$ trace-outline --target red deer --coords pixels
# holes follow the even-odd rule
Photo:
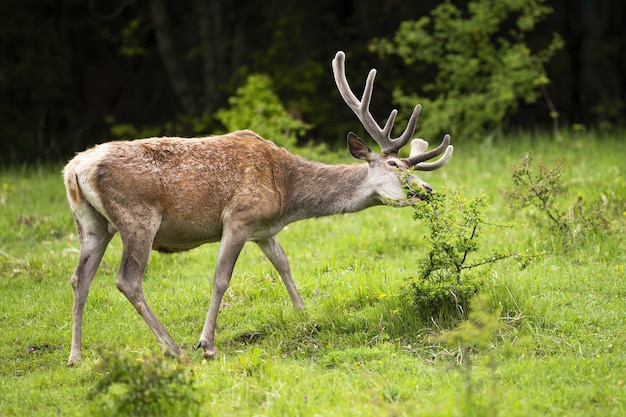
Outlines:
[[[83,312],[90,286],[106,248],[115,232],[119,232],[123,247],[121,263],[115,285],[128,299],[169,354],[181,357],[183,353],[148,305],[142,289],[142,279],[151,251],[170,252],[185,251],[209,242],[220,242],[213,280],[213,289],[207,316],[198,345],[206,358],[217,354],[214,338],[217,318],[223,295],[228,287],[236,260],[247,240],[255,242],[278,272],[294,307],[300,309],[305,307],[293,281],[288,260],[275,235],[288,224],[303,219],[359,211],[372,206],[391,203],[398,207],[414,204],[418,196],[406,196],[401,181],[411,181],[430,193],[431,187],[415,175],[414,170],[435,170],[449,162],[453,149],[446,134],[440,146],[426,153],[428,144],[420,139],[412,140],[410,156],[402,158],[397,154],[414,133],[421,106],[416,106],[402,135],[392,140],[390,135],[397,111],[392,111],[384,127],[380,127],[368,111],[376,72],[373,68],[367,79],[362,99],[358,100],[351,90],[345,75],[345,54],[339,51],[332,62],[335,80],[342,97],[384,153],[378,154],[352,132],[347,135],[349,153],[366,163],[347,165],[330,165],[309,161],[294,155],[250,131],[238,131],[220,136],[197,138],[155,138],[104,143],[76,155],[64,169],[64,180],[71,209],[75,220],[80,248],[78,265],[71,279],[74,297],[72,339],[68,365],[80,362]],[[433,162],[425,162],[442,154],[442,158]]]

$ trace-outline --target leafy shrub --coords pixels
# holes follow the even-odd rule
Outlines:
[[[610,217],[622,218],[622,220],[626,220],[626,182],[620,174],[618,169],[614,179],[614,181],[606,186],[602,193],[601,198],[605,213]]]
[[[416,279],[411,282],[413,294],[413,302],[418,315],[426,320],[430,319],[434,320],[439,324],[446,324],[466,316],[471,302],[483,283],[480,277],[470,277],[459,283],[447,281],[433,281]]]
[[[99,374],[100,378],[98,382],[91,390],[88,397],[92,402],[93,414],[107,416],[160,416],[164,415],[195,416],[199,414],[199,405],[196,399],[192,376],[174,359],[165,359],[160,355],[144,355],[138,357],[127,352],[106,352],[102,351],[100,360],[96,363],[94,370]]]
[[[156,136],[173,131],[183,131],[192,132],[196,135],[205,135],[213,130],[216,120],[223,125],[227,132],[244,129],[252,130],[267,139],[283,147],[295,147],[298,138],[304,135],[310,126],[288,112],[274,91],[272,81],[269,76],[260,74],[252,74],[247,79],[246,83],[237,89],[235,95],[229,98],[230,107],[221,109],[214,114],[205,113],[194,119],[180,114],[175,122],[168,122],[162,125],[138,127],[128,123],[117,123],[113,117],[109,117],[105,120],[109,126],[113,137],[127,139]]]
[[[412,280],[413,302],[419,315],[427,319],[436,319],[447,322],[466,317],[470,303],[482,285],[484,276],[476,272],[475,268],[488,265],[506,258],[515,257],[523,264],[528,259],[518,254],[495,250],[488,256],[478,257],[474,256],[478,249],[479,237],[485,226],[505,227],[509,225],[486,222],[482,211],[487,207],[487,196],[482,192],[473,198],[465,198],[463,188],[448,192],[445,188],[441,193],[421,194],[422,200],[415,205],[414,218],[421,220],[426,220],[431,234],[425,238],[430,247],[429,253],[418,261],[420,272],[419,276]],[[414,186],[406,185],[408,193],[421,193]]]
[[[235,95],[229,98],[228,102],[231,107],[220,109],[215,114],[205,113],[194,119],[180,114],[174,122],[168,122],[162,125],[138,127],[128,123],[119,123],[112,117],[107,117],[106,121],[110,128],[112,136],[116,138],[128,139],[157,136],[173,131],[191,132],[196,135],[204,135],[212,131],[217,119],[228,132],[244,129],[252,130],[267,139],[272,141],[280,146],[291,148],[295,146],[298,138],[304,135],[310,126],[288,112],[274,91],[272,81],[269,76],[260,74],[252,74],[247,79],[246,83],[237,89]]]
[[[480,0],[470,1],[464,11],[448,0],[435,7],[429,16],[425,16],[416,21],[406,21],[401,24],[392,40],[380,39],[373,43],[372,49],[384,55],[397,55],[408,65],[429,68],[428,73],[436,74],[435,78],[426,78],[421,92],[407,92],[397,89],[394,93],[394,101],[403,108],[411,108],[417,102],[421,102],[426,110],[421,117],[423,136],[430,137],[446,132],[467,137],[481,137],[497,128],[504,118],[515,111],[520,101],[531,103],[537,100],[543,86],[549,83],[544,66],[554,53],[564,45],[562,39],[555,34],[550,44],[541,51],[533,52],[527,44],[525,38],[551,11],[544,0],[504,0],[500,1]],[[559,116],[553,111],[552,118]]]
[[[298,137],[302,136],[310,128],[307,124],[290,114],[284,107],[279,98],[273,90],[272,81],[269,76],[258,74],[253,74],[248,77],[246,84],[237,89],[236,95],[229,99],[230,108],[218,110],[215,117],[230,131],[241,129],[250,129],[267,139],[272,141],[281,146],[288,147],[294,146]]]
[[[592,234],[608,232],[610,226],[599,203],[587,202],[582,196],[578,196],[573,203],[567,204],[563,201],[567,196],[563,175],[566,164],[562,161],[557,161],[553,167],[548,167],[540,160],[534,168],[532,164],[532,154],[526,153],[518,164],[514,165],[512,172],[512,179],[513,187],[506,192],[510,207],[515,211],[527,208],[535,209],[530,214],[539,228],[548,230],[552,236],[556,236],[560,247],[569,247],[581,239]]]

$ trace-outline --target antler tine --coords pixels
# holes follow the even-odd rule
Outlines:
[[[417,105],[414,109],[405,130],[398,138],[394,139],[390,137],[394,122],[397,115],[397,110],[393,109],[387,121],[382,129],[370,113],[369,109],[375,77],[377,73],[375,69],[370,70],[366,82],[362,98],[360,101],[352,91],[347,80],[345,72],[345,53],[339,50],[332,62],[333,73],[337,87],[346,104],[350,107],[361,122],[363,126],[370,135],[380,146],[384,154],[397,154],[400,149],[406,144],[414,133],[421,106]]]
[[[449,134],[446,134],[440,145],[436,148],[427,152],[419,152],[414,155],[410,155],[409,158],[405,158],[408,164],[416,169],[416,170],[427,171],[435,170],[447,164],[453,152],[453,146],[449,145],[450,139]],[[422,162],[434,158],[442,153],[445,154],[438,160],[434,162]],[[425,150],[427,143],[423,146],[416,147],[417,151]]]
[[[438,169],[447,164],[447,163],[452,155],[453,151],[453,146],[451,145],[446,148],[444,156],[435,162],[425,163],[427,162],[417,164],[414,168],[421,171],[430,171]]]
[[[398,149],[398,150],[408,142],[414,133],[416,128],[416,124],[421,111],[421,105],[417,104],[414,108],[408,121],[406,129],[404,131],[396,140],[398,143],[402,143]]]

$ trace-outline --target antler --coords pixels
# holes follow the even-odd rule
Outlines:
[[[392,110],[384,127],[380,127],[371,114],[369,110],[369,106],[373,89],[373,85],[376,74],[376,69],[370,69],[361,101],[355,96],[350,87],[345,74],[345,55],[343,51],[339,51],[333,60],[332,65],[335,81],[339,91],[346,104],[350,107],[361,122],[365,129],[381,148],[383,153],[387,155],[392,154],[397,154],[402,147],[408,142],[414,132],[418,117],[421,109],[421,105],[416,105],[411,115],[406,128],[400,136],[394,139],[390,137],[391,131],[397,115],[397,110]]]
[[[428,148],[428,143],[421,139],[414,139],[411,143],[411,151],[409,157],[404,159],[408,164],[418,170],[425,171],[429,171],[437,169],[447,164],[453,152],[453,146],[449,145],[450,139],[450,135],[446,134],[441,144],[436,148],[427,152],[423,152]],[[434,162],[422,162],[434,158],[442,153],[445,154],[438,160]]]
[[[345,55],[343,51],[338,51],[332,62],[333,73],[338,90],[346,103],[353,111],[369,134],[379,145],[385,155],[397,155],[399,151],[409,140],[414,133],[418,117],[421,110],[421,105],[416,105],[409,119],[406,129],[399,137],[392,139],[390,135],[398,112],[393,108],[385,125],[382,129],[370,113],[369,108],[376,73],[375,69],[370,70],[366,82],[363,95],[361,100],[357,99],[350,87],[345,74]],[[428,152],[424,152],[429,144],[421,139],[412,140],[410,156],[404,159],[408,164],[418,170],[427,171],[438,169],[447,163],[453,153],[453,147],[449,145],[450,137],[447,133],[441,144],[436,148]],[[434,162],[424,162],[441,154],[445,153],[440,159]]]

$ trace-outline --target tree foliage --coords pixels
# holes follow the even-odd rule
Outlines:
[[[344,138],[348,130],[359,130],[358,122],[337,95],[329,65],[337,49],[348,53],[347,74],[366,74],[371,67],[380,69],[372,113],[389,115],[394,88],[396,102],[413,101],[415,93],[424,106],[422,131],[429,136],[433,124],[453,133],[462,127],[467,135],[501,126],[549,126],[552,121],[542,100],[532,103],[542,85],[551,96],[562,123],[608,128],[626,121],[626,62],[622,58],[625,41],[622,20],[626,3],[616,0],[571,3],[558,0],[449,1],[391,2],[387,0],[339,1],[268,0],[260,3],[243,0],[197,0],[181,2],[165,1],[27,0],[16,2],[0,2],[0,51],[0,163],[64,159],[93,144],[112,139],[151,135],[193,136],[211,134],[222,129],[214,112],[229,105],[228,100],[251,74],[268,74],[285,109],[311,125],[304,140],[333,143]],[[368,50],[374,39],[388,39],[393,48],[401,46],[406,56],[416,53],[408,66],[398,54],[382,59]],[[553,31],[562,34],[566,47],[556,52]],[[554,14],[547,15],[548,5],[554,8]],[[483,123],[472,117],[477,114],[485,119]],[[355,77],[355,86],[363,82]]]
[[[449,133],[466,138],[482,137],[495,129],[518,108],[519,102],[532,103],[540,96],[539,88],[550,83],[544,65],[563,44],[561,37],[554,33],[548,47],[533,53],[526,40],[526,36],[551,12],[551,8],[545,5],[545,0],[505,0],[494,2],[490,0],[474,0],[469,2],[465,10],[448,0],[434,8],[430,15],[414,21],[403,21],[392,40],[381,39],[374,43],[373,49],[385,55],[392,54],[399,55],[407,66],[425,65],[436,74],[427,80],[419,91],[406,91],[399,88],[394,91],[394,99],[399,106],[406,109],[412,108],[416,102],[421,102],[425,109],[421,119],[421,131],[425,137],[435,137],[443,133]]]

